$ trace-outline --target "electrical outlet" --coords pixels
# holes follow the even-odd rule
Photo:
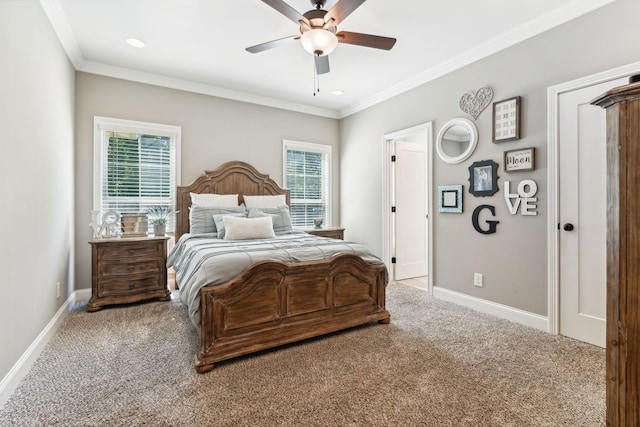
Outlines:
[[[481,287],[483,287],[483,274],[479,273],[474,273],[474,286]]]
[[[60,298],[60,282],[57,282],[56,285],[56,297],[57,299]]]

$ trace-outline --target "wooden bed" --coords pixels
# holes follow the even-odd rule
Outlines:
[[[216,362],[372,322],[390,323],[390,314],[385,308],[385,292],[387,281],[387,271],[384,264],[369,264],[356,255],[344,253],[325,261],[314,261],[289,264],[273,261],[258,262],[224,284],[200,288],[200,349],[195,365],[197,371],[203,373],[212,370]],[[191,193],[239,194],[241,204],[243,195],[284,195],[289,205],[289,191],[281,188],[277,183],[248,164],[234,160],[199,177],[190,185],[177,188],[177,208],[176,241],[189,230],[189,208],[191,204]]]

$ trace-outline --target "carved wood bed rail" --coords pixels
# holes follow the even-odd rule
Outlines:
[[[375,321],[389,324],[390,316],[385,307],[386,268],[382,264],[373,268],[355,255],[343,254],[333,258],[329,262],[319,261],[287,265],[269,261],[255,264],[241,275],[223,285],[203,288],[201,295],[201,348],[195,368],[200,372],[205,372],[213,368],[215,362],[310,338]]]

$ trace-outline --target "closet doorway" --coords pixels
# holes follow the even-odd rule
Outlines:
[[[431,185],[432,167],[431,163],[432,141],[432,127],[431,122],[384,135],[386,176],[385,219],[386,229],[384,246],[386,259],[392,281],[412,278],[421,277],[428,279],[423,281],[430,291],[429,280],[431,265]]]
[[[549,88],[549,150],[548,154],[549,212],[549,331],[602,347],[605,347],[606,321],[606,125],[605,110],[590,104],[591,100],[612,88],[626,84],[633,69],[640,71],[640,62],[631,65]]]

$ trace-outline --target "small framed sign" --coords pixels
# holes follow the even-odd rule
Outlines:
[[[439,212],[458,213],[462,213],[463,207],[462,205],[463,185],[447,185],[438,187],[438,198]]]
[[[516,96],[516,97],[493,103],[493,142],[495,143],[515,140],[520,139],[520,96]]]
[[[535,169],[535,148],[533,147],[509,151],[504,151],[504,172],[531,170]]]

